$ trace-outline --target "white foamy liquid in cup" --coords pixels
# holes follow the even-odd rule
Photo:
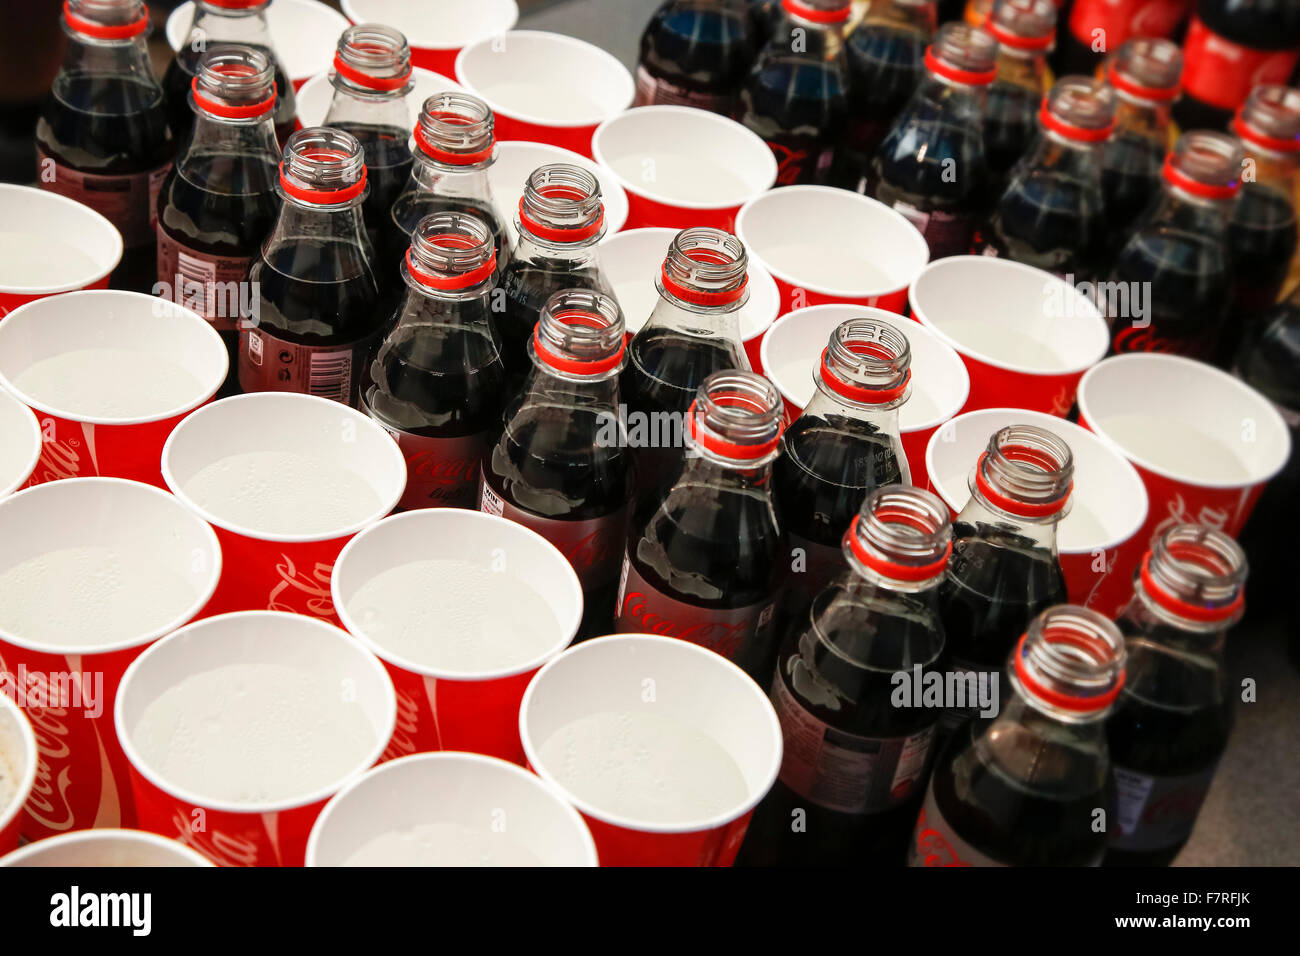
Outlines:
[[[17,795],[18,777],[14,760],[9,755],[1,745],[0,747],[0,817],[8,809]]]
[[[0,628],[28,640],[69,647],[117,643],[158,630],[177,619],[196,601],[197,591],[174,567],[149,554],[127,555],[111,547],[95,545],[56,550],[37,555],[0,572]]]
[[[1089,546],[1096,546],[1108,541],[1113,537],[1095,512],[1075,495],[1070,506],[1070,512],[1061,522],[1058,535],[1058,544],[1061,549],[1074,550]]]
[[[53,235],[28,232],[0,231],[0,285],[21,288],[33,288],[63,285],[83,277],[89,280],[101,269],[101,265],[79,248]]]
[[[842,290],[886,290],[897,283],[863,254],[851,248],[829,245],[790,244],[761,250],[761,257],[768,266],[785,274],[794,282]]]
[[[1252,475],[1232,445],[1207,430],[1173,417],[1138,413],[1124,413],[1106,417],[1097,423],[1109,437],[1125,450],[1160,468],[1201,481],[1250,483]]]
[[[75,417],[124,418],[160,416],[170,411],[193,405],[203,397],[203,384],[182,365],[157,352],[117,348],[74,349],[36,362],[14,377],[15,387],[37,402]]]
[[[587,123],[594,122],[607,111],[602,102],[577,90],[567,90],[561,95],[541,84],[531,82],[503,80],[480,85],[480,91],[485,98],[500,103],[507,113],[524,114],[542,123]]]
[[[802,398],[810,401],[817,391],[814,381],[814,370],[819,367],[820,357],[820,351],[816,355],[789,359],[776,365],[770,373],[770,378],[791,392],[791,398]],[[910,397],[899,409],[899,427],[904,430],[934,421],[940,416],[940,409],[935,399],[920,386],[914,369]]]
[[[729,202],[740,202],[753,191],[749,184],[728,166],[700,157],[668,153],[633,153],[610,160],[610,167],[627,180],[633,187],[682,201],[723,205]],[[724,197],[724,202],[719,202],[719,197]]]
[[[382,834],[366,842],[344,861],[344,866],[415,867],[534,867],[544,865],[535,855],[503,833],[451,822],[433,822]]]
[[[301,668],[271,663],[236,663],[188,675],[146,706],[130,735],[145,764],[171,786],[189,791],[207,800],[246,804],[286,800],[312,793],[358,770],[375,743],[375,733],[356,699],[342,684]]]
[[[540,747],[538,758],[555,779],[575,796],[606,813],[642,823],[671,824],[691,823],[735,809],[746,801],[749,792],[743,774],[734,760],[712,737],[676,719],[651,713],[599,712],[576,719],[555,731]]]
[[[940,327],[952,340],[970,351],[978,353],[1000,363],[1036,371],[1050,372],[1066,370],[1069,366],[1052,348],[1026,335],[1023,329],[1018,329],[1008,322],[1006,326],[974,320],[963,319],[944,322]]]
[[[262,534],[322,535],[342,530],[376,513],[382,504],[377,493],[358,473],[322,457],[287,451],[262,451],[230,455],[205,467],[184,484],[184,491],[196,504],[220,520]]]

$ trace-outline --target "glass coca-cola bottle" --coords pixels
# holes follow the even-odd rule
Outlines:
[[[1182,52],[1172,40],[1139,38],[1125,42],[1108,63],[1106,77],[1116,97],[1116,130],[1103,148],[1103,183],[1108,236],[1107,244],[1110,256],[1118,253],[1130,235],[1134,225],[1160,190],[1163,164],[1170,145],[1171,108],[1179,93],[1182,64]]]
[[[1073,483],[1073,456],[1067,444],[1057,434],[1036,426],[1010,425],[995,432],[974,467],[969,482],[971,497],[953,523],[953,552],[941,591],[941,608],[954,670],[982,675],[996,673],[1005,665],[1007,653],[1036,616],[1047,608],[1069,600],[1057,550],[1057,524],[1068,512]],[[952,707],[945,712],[944,729],[951,729],[977,709]]]
[[[849,567],[816,596],[809,620],[782,642],[770,692],[782,729],[784,748],[778,781],[754,813],[738,862],[756,865],[901,865],[924,793],[939,712],[921,703],[926,677],[942,679],[945,638],[936,596],[951,547],[948,511],[942,501],[922,489],[894,485],[872,490],[843,539],[843,559]],[[910,691],[903,706],[898,706],[898,690],[905,684]]]
[[[654,14],[641,36],[634,105],[680,105],[708,110],[724,115],[731,115],[740,88],[754,60],[756,46],[749,8],[743,0],[665,0]]]
[[[185,41],[170,62],[163,81],[167,104],[167,118],[176,137],[181,140],[191,127],[194,119],[188,105],[188,94],[204,53],[215,44],[236,44],[253,47],[265,53],[273,64],[276,90],[274,121],[277,137],[282,148],[296,126],[296,102],[294,89],[272,44],[266,14],[272,0],[195,0],[193,20]]]
[[[612,288],[599,267],[598,244],[605,234],[604,208],[598,179],[586,169],[566,163],[541,166],[528,177],[516,217],[518,242],[499,280],[504,294],[504,313],[497,316],[507,371],[513,383],[519,383],[532,369],[526,351],[544,305],[559,290],[581,288],[613,296]]]
[[[938,756],[913,837],[908,859],[913,866],[1099,866],[1106,849],[1110,764],[1104,722],[1125,680],[1125,642],[1114,624],[1094,611],[1069,604],[1048,609],[1036,617],[1016,643],[1005,666],[1011,693],[995,719],[969,722],[948,743]]]
[[[781,0],[781,16],[741,90],[735,118],[769,144],[778,164],[777,185],[823,182],[830,176],[835,144],[841,136],[848,113],[848,68],[844,53],[844,29],[851,13],[851,0]]]
[[[1064,30],[1051,59],[1051,66],[1057,75],[1094,73],[1104,58],[1132,39],[1167,39],[1177,35],[1195,0],[1075,0],[1067,12]]]
[[[615,596],[626,537],[634,474],[623,425],[619,415],[619,375],[625,356],[625,325],[617,302],[612,296],[584,288],[555,292],[545,303],[526,351],[534,367],[521,392],[506,405],[504,430],[484,461],[479,509],[517,521],[544,536],[568,558],[583,585],[584,611],[580,639],[609,633],[615,617]]]
[[[764,687],[772,676],[762,671],[772,658],[774,611],[787,548],[774,505],[771,484],[772,463],[778,454],[783,411],[781,395],[767,379],[750,371],[726,370],[712,374],[704,381],[686,419],[685,438],[688,450],[675,481],[656,508],[632,519],[617,600],[616,631],[664,635],[700,644],[734,661]]]
[[[1078,76],[1059,79],[1041,108],[1041,129],[1027,155],[1017,165],[988,222],[975,238],[972,251],[1009,258],[1076,281],[1095,279],[1105,263],[1107,232],[1102,179],[1101,152],[1114,127],[1114,103],[1109,87],[1095,79]]]
[[[248,273],[278,215],[280,200],[276,191],[280,154],[272,121],[274,95],[273,71],[266,54],[251,47],[215,47],[201,59],[190,97],[195,114],[193,130],[158,196],[157,273],[159,292],[209,320],[227,344],[231,367],[222,394],[237,390],[240,306],[249,304]]]
[[[369,370],[372,383],[363,395],[362,408],[393,435],[407,461],[408,478],[399,508],[453,507],[474,508],[478,506],[480,462],[497,437],[505,400],[505,373],[495,336],[490,302],[495,283],[495,239],[488,224],[471,212],[446,212],[429,215],[415,228],[412,245],[399,271],[409,291],[393,328],[381,344]]]
[[[860,192],[867,188],[866,172],[871,157],[916,88],[924,72],[925,52],[938,25],[935,0],[874,0],[863,21],[849,35],[846,45],[846,56],[849,68],[849,118],[844,136],[836,151],[836,184]]]
[[[156,200],[173,158],[173,139],[168,129],[162,90],[153,75],[146,44],[148,13],[141,0],[68,0],[61,19],[68,41],[63,61],[37,124],[36,137],[40,187],[78,201],[105,216],[120,232],[124,246],[122,261],[110,277],[113,288],[150,292],[156,275]]]
[[[814,376],[816,391],[800,416],[784,432],[773,475],[776,500],[791,550],[791,572],[779,603],[777,633],[784,636],[790,626],[806,630],[808,608],[815,596],[843,569],[842,536],[870,492],[881,486],[911,483],[911,473],[899,437],[899,411],[910,395],[910,346],[904,334],[888,323],[858,318],[840,324],[831,335]]]
[[[1166,529],[1144,558],[1135,579],[1135,596],[1117,621],[1127,643],[1126,682],[1107,722],[1107,736],[1114,769],[1116,793],[1115,816],[1108,829],[1107,865],[1168,865],[1188,841],[1233,723],[1233,696],[1223,657],[1226,631],[1242,617],[1246,559],[1239,545],[1224,533],[1198,525],[1182,524]]]
[[[944,24],[926,54],[926,73],[913,96],[885,138],[872,161],[869,193],[907,217],[926,238],[932,258],[968,253],[976,220],[987,208],[988,175],[983,144],[982,117],[987,88],[995,80],[997,43],[989,33],[958,23]]]
[[[1159,199],[1153,201],[1119,254],[1108,279],[1131,291],[1127,297],[1117,296],[1116,302],[1130,301],[1129,314],[1111,315],[1114,353],[1141,351],[1169,352],[1201,359],[1211,359],[1218,346],[1230,300],[1231,268],[1226,243],[1229,223],[1239,194],[1244,155],[1239,143],[1229,135],[1201,130],[1183,134],[1163,165],[1163,184]],[[1139,310],[1135,305],[1138,299],[1146,299]]]
[[[373,255],[360,213],[366,192],[366,170],[362,145],[347,132],[323,127],[301,130],[290,137],[280,168],[281,212],[258,258],[250,269],[250,280],[258,291],[240,329],[239,382],[244,392],[285,391],[310,394],[357,406],[365,363],[390,317],[377,309],[379,293],[372,264]]]
[[[1057,11],[1053,0],[999,0],[983,26],[998,41],[997,78],[989,88],[983,116],[984,146],[990,181],[990,197],[995,199],[1006,185],[1013,166],[1024,156],[1039,129],[1040,110],[1048,87],[1046,57],[1054,42]]]
[[[699,227],[680,231],[673,239],[655,284],[660,296],[649,319],[630,341],[628,364],[623,374],[622,393],[630,414],[630,438],[638,463],[638,500],[653,505],[675,475],[682,456],[681,424],[703,381],[712,373],[726,369],[748,370],[750,366],[740,337],[739,312],[748,300],[748,256],[742,243],[734,235],[713,228]]]

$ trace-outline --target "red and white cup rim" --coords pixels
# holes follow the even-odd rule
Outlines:
[[[45,296],[78,291],[104,279],[119,265],[124,249],[123,241],[120,233],[107,218],[84,204],[50,191],[12,184],[0,184],[0,211],[3,211],[7,197],[19,196],[61,208],[70,214],[84,217],[88,227],[98,233],[107,245],[107,253],[96,257],[94,269],[82,275],[57,283],[41,285],[25,285],[14,283],[0,283],[0,293],[24,296]],[[80,236],[63,236],[64,242]]]
[[[184,866],[215,867],[213,862],[179,841],[146,831],[127,829],[108,829],[100,828],[75,831],[41,839],[0,858],[0,867],[27,866],[67,866],[67,863],[41,863],[41,859],[83,845],[106,844],[138,848],[144,851],[175,856],[175,861],[164,863],[160,860],[154,866]],[[77,865],[105,865],[87,861]]]
[[[354,24],[369,22],[387,23],[402,31],[412,48],[433,51],[447,51],[458,50],[469,44],[513,30],[518,21],[518,5],[512,0],[497,0],[495,6],[505,14],[497,21],[462,39],[431,38],[420,30],[418,24],[392,15],[394,11],[408,12],[419,4],[408,0],[341,0],[340,6],[345,16]],[[477,5],[483,5],[483,0],[468,0]],[[443,14],[439,19],[456,19]]]
[[[0,428],[4,428],[5,448],[0,454],[0,500],[19,489],[30,477],[38,464],[42,448],[43,437],[40,423],[32,409],[6,388],[0,384]],[[13,444],[20,431],[26,433],[27,439],[25,452]],[[6,422],[14,426],[12,430],[6,427]]]
[[[40,759],[40,755],[33,729],[25,714],[13,699],[6,693],[0,691],[0,721],[8,721],[16,730],[15,736],[20,744],[22,753],[5,755],[12,761],[18,761],[17,765],[10,768],[18,774],[17,786],[8,806],[0,806],[0,832],[4,831],[21,814],[34,786]],[[0,858],[0,867],[13,856]]]

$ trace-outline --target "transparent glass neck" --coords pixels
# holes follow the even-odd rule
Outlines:
[[[937,4],[932,0],[873,0],[858,29],[878,27],[884,27],[911,32],[925,36],[931,35],[937,27]]]
[[[213,48],[200,62],[196,78],[197,91],[189,93],[189,102],[195,114],[195,124],[177,165],[184,171],[197,159],[223,156],[256,158],[266,164],[280,162],[280,151],[274,129],[274,68],[266,54],[251,48],[226,46]],[[246,117],[225,115],[222,107],[247,108],[268,103],[264,113]],[[271,182],[249,182],[245,187],[258,191],[273,187]]]
[[[367,261],[374,262],[374,252],[363,224],[361,208],[369,187],[357,189],[365,174],[364,153],[360,143],[345,131],[320,127],[297,131],[288,141],[281,164],[281,182],[278,190],[283,200],[280,215],[266,245],[267,255],[282,246],[306,241],[311,244],[347,243],[363,248]]]
[[[444,212],[425,217],[414,230],[410,248],[400,267],[403,279],[409,289],[408,306],[418,306],[421,299],[453,302],[489,298],[493,288],[495,242],[490,227],[478,216],[465,212]]]
[[[240,7],[226,7],[200,0],[196,0],[194,8],[194,19],[183,51],[187,49],[201,52],[207,44],[215,41],[239,43],[269,50],[273,48],[267,17],[270,2]]]
[[[393,28],[378,24],[361,24],[346,30],[338,42],[335,65],[329,76],[334,92],[324,125],[343,124],[405,130],[409,128],[411,119],[405,96],[414,88],[409,47],[405,37]]]
[[[76,28],[75,19],[108,27],[119,27],[137,21],[144,14],[144,5],[136,0],[76,0],[68,7],[75,21],[63,20],[64,31],[68,37],[61,73],[68,78],[111,76],[129,79],[138,84],[151,87],[161,92],[161,87],[155,78],[148,52],[148,30],[120,39],[102,38]]]

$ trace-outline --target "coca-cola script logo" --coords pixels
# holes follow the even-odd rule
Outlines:
[[[972,865],[962,859],[941,831],[927,826],[927,817],[923,806],[918,819],[915,846],[916,854],[925,867],[966,867]]]
[[[298,608],[281,600],[282,596],[306,595],[305,606],[310,613],[323,618],[333,618],[334,608],[331,595],[330,585],[333,563],[316,562],[311,572],[300,572],[291,557],[282,553],[280,562],[275,567],[280,580],[271,591],[267,600],[267,610],[295,613],[300,612]]]
[[[476,482],[479,463],[477,458],[446,459],[439,458],[433,450],[421,450],[407,457],[408,472],[411,478],[422,482],[449,485]]]
[[[219,832],[203,833],[194,827],[180,807],[173,809],[172,823],[176,830],[176,839],[220,866],[229,867],[253,867],[259,864],[259,848],[256,843],[247,839]]]
[[[1194,516],[1191,512],[1181,493],[1176,493],[1172,499],[1167,502],[1167,517],[1156,526],[1152,539],[1158,538],[1169,528],[1177,524],[1191,523],[1203,525],[1221,531],[1226,529],[1230,516],[1227,510],[1206,504],[1201,506]]]
[[[562,552],[577,571],[606,568],[621,558],[622,543],[621,536],[616,537],[611,535],[609,527],[598,527],[586,536],[563,548]]]
[[[65,707],[27,707],[25,713],[33,730],[38,752],[36,777],[25,810],[37,824],[55,833],[74,829],[75,814],[68,797],[71,781],[72,748],[70,744],[71,729],[67,722],[70,711]],[[46,673],[31,670],[27,675],[30,699],[54,700]],[[10,672],[7,663],[0,656],[0,671]]]
[[[1118,353],[1143,352],[1172,354],[1199,357],[1206,352],[1206,335],[1184,337],[1176,340],[1157,335],[1151,326],[1126,328],[1116,334],[1114,340],[1114,350]]]
[[[623,603],[621,616],[636,624],[636,632],[677,638],[701,645],[725,657],[733,658],[751,627],[748,617],[734,622],[709,619],[707,611],[699,610],[700,619],[693,621],[674,620],[652,611],[649,602],[653,599],[643,592],[633,591],[628,593]],[[683,606],[679,606],[679,613],[691,611]]]
[[[28,483],[29,486],[70,478],[82,476],[83,464],[80,453],[81,443],[78,439],[43,440],[38,468]]]
[[[778,143],[768,142],[769,146],[772,150],[778,162],[778,172],[776,180],[778,185],[790,185],[797,184],[803,172],[804,167],[809,158],[808,150],[801,149],[797,150]]]

